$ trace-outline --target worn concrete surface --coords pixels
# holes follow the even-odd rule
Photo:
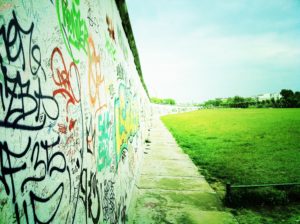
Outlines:
[[[197,168],[189,158],[176,143],[174,139],[170,133],[158,118],[153,121],[153,126],[150,132],[150,142],[146,148],[145,155],[140,177],[136,187],[135,197],[133,200],[129,216],[129,223],[140,224],[154,224],[158,223],[177,224],[236,224],[237,222],[232,215],[224,210],[221,202],[214,191],[199,172]]]

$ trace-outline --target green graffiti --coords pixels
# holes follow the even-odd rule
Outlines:
[[[98,119],[98,127],[99,135],[98,139],[99,143],[98,150],[98,160],[97,158],[98,169],[99,173],[101,171],[106,167],[108,167],[111,163],[111,159],[109,153],[109,132],[108,134],[110,124],[108,111],[107,113],[106,111],[105,113],[99,116]]]
[[[64,42],[68,52],[74,62],[78,64],[79,60],[75,58],[72,49],[71,45],[79,51],[82,50],[87,54],[88,34],[88,29],[85,21],[81,17],[79,7],[80,9],[80,0],[71,0],[71,9],[69,6],[70,1],[66,0],[56,0],[56,10],[61,33],[63,37]]]
[[[110,38],[108,38],[110,37],[106,35],[106,41],[105,46],[109,53],[112,57],[115,62],[116,60],[116,49],[113,44]]]
[[[2,82],[4,82],[4,78],[2,73],[0,71],[0,82],[4,83]]]

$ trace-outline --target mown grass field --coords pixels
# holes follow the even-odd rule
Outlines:
[[[220,182],[224,184],[228,182],[235,184],[259,184],[300,182],[300,109],[213,109],[211,110],[201,110],[193,112],[166,116],[161,118],[180,145],[202,171],[210,182]],[[297,189],[290,194],[289,190],[283,189],[265,188],[244,193],[245,198],[241,197],[244,192],[237,193],[243,203],[249,202],[249,199],[257,199],[262,204],[276,204],[287,203],[292,198],[297,197]],[[290,212],[291,207],[285,205],[286,211],[300,221],[300,210],[298,202],[294,202],[297,209]],[[244,212],[241,216],[247,220],[247,216]],[[245,213],[257,212],[249,210]],[[285,215],[283,210],[281,215]]]

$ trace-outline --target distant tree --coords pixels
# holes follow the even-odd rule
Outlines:
[[[280,93],[282,97],[281,99],[282,101],[283,106],[288,108],[295,107],[295,105],[294,94],[292,90],[286,89],[282,89]]]
[[[281,97],[276,99],[273,97],[269,99],[259,100],[257,99],[259,98],[250,97],[246,98],[239,96],[230,97],[226,99],[221,100],[223,99],[218,98],[204,102],[203,106],[207,108],[216,107],[220,107],[229,108],[227,107],[236,108],[246,108],[250,107],[265,108],[273,107],[274,108],[298,107],[300,108],[300,93],[299,91],[294,93],[292,90],[286,89],[282,89],[280,93]]]
[[[216,98],[216,99],[206,101],[205,103],[204,101],[204,106],[207,107],[220,107],[222,103],[222,100],[220,98]]]
[[[149,100],[153,103],[158,104],[164,104],[175,105],[176,103],[176,101],[175,100],[170,98],[164,99],[153,97]]]
[[[220,98],[216,98],[215,101],[215,106],[217,107],[221,106],[222,100]]]
[[[299,109],[300,105],[300,92],[296,92],[294,93],[295,107],[298,107]]]
[[[274,97],[272,97],[270,101],[273,108],[274,107],[278,107],[276,105],[276,101]]]
[[[238,96],[234,96],[232,101],[233,101],[232,107],[239,108],[248,108],[249,104],[245,101],[245,98]]]
[[[167,99],[163,99],[163,104],[175,105],[176,103],[174,99],[169,98]]]
[[[230,97],[228,99],[227,97],[226,103],[228,107],[233,107],[233,99],[234,98]]]
[[[257,102],[256,98],[248,97],[249,98],[245,98],[245,102],[249,105],[247,106],[253,106],[251,107],[256,106]]]
[[[160,104],[162,103],[161,99],[154,97],[153,97],[149,100],[153,103]]]
[[[293,96],[294,94],[292,90],[286,89],[282,89],[280,93],[280,95],[281,95],[283,99],[287,99]]]

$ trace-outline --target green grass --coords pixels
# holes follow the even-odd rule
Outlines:
[[[201,110],[193,112],[166,116],[161,118],[169,129],[179,144],[201,170],[210,182],[218,181],[224,183],[229,182],[235,184],[258,184],[277,183],[300,182],[300,109],[219,109],[217,110]],[[289,200],[288,194],[299,195],[299,189],[287,190],[268,188],[244,192],[237,192],[236,194],[240,200],[246,202],[253,201],[263,203],[280,204]]]

